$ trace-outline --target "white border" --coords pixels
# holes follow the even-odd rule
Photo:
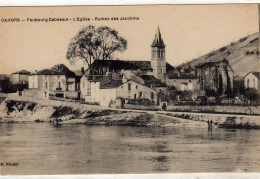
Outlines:
[[[153,5],[160,4],[164,5],[169,4],[232,4],[236,3],[243,4],[251,4],[260,3],[260,0],[0,0],[0,7],[13,6],[67,6],[90,5]],[[112,179],[125,178],[138,178],[136,179],[150,178],[154,179],[161,178],[170,178],[193,179],[197,178],[202,179],[207,179],[209,178],[216,179],[220,178],[225,179],[225,178],[229,179],[234,178],[238,179],[242,179],[246,178],[247,179],[260,178],[260,173],[186,173],[178,174],[180,173],[174,174],[125,174],[93,175],[20,175],[22,176],[14,175],[4,176],[0,174],[0,179],[7,179],[14,178],[18,179],[37,178],[37,179],[46,178],[54,179],[59,178],[69,179],[74,178],[78,179],[87,178],[95,179],[98,178]]]
[[[169,4],[227,4],[240,3],[238,4],[247,3],[249,4],[254,3],[260,3],[260,0],[0,0],[0,6],[60,6],[91,5],[142,5]]]

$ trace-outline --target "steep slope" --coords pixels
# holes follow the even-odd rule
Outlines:
[[[190,62],[183,64],[179,65],[178,67],[184,68],[188,68],[190,66],[192,67],[199,64],[200,63],[211,62],[220,61],[224,59],[228,60],[230,65],[234,71],[234,76],[238,78],[241,78],[245,76],[248,72],[253,71],[260,71],[259,54],[259,50],[258,33],[255,33],[248,36],[242,38],[236,42],[234,42],[228,45],[211,52],[205,55],[190,61]]]

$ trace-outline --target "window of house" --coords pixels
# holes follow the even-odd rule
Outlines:
[[[247,88],[249,88],[249,78],[247,81]]]
[[[255,79],[253,79],[253,88],[255,88]]]
[[[85,86],[85,82],[83,80],[83,89]]]
[[[136,94],[134,94],[134,99],[136,99]]]
[[[48,87],[48,82],[45,82],[45,89],[49,88]]]
[[[151,100],[154,100],[154,94],[155,93],[151,92]]]
[[[131,84],[129,82],[128,87],[129,92],[131,89]]]
[[[138,89],[138,85],[136,85],[136,89]]]
[[[58,89],[59,88],[61,88],[61,83],[59,81],[57,84]]]
[[[161,73],[163,73],[163,68],[161,68]]]
[[[142,92],[139,92],[139,98],[143,97],[142,96]]]

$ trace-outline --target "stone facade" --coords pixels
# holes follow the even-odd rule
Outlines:
[[[29,77],[29,89],[33,90],[36,89],[40,92],[37,98],[49,98],[49,96],[62,97],[76,98],[78,97],[78,93],[76,87],[76,78],[75,74],[67,69],[67,67],[63,65],[57,65],[52,68],[54,69],[45,69],[40,71],[35,74],[31,74]],[[60,67],[60,70],[55,69]]]
[[[223,95],[223,94],[231,92],[233,89],[233,84],[234,72],[230,66],[229,65],[228,61],[224,60],[222,61],[216,62],[212,62],[200,64],[196,67],[196,71],[198,78],[200,86],[200,90],[210,91],[214,91],[218,94]]]
[[[12,74],[11,75],[10,81],[14,84],[28,84],[28,77],[30,74],[30,72],[25,70],[21,70],[21,71],[16,72]]]
[[[244,78],[244,87],[247,88],[253,88],[259,91],[260,89],[260,72],[249,72]]]

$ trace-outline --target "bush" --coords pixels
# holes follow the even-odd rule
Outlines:
[[[150,106],[148,105],[153,105],[153,102],[146,98],[139,98],[137,99],[130,99],[128,100],[128,104],[137,105],[145,105]]]
[[[247,37],[243,37],[245,38],[242,38],[238,41],[243,42],[247,40]]]
[[[228,48],[226,47],[222,47],[222,49],[221,47],[219,51],[223,52],[224,51]]]
[[[249,42],[249,43],[253,43],[259,39],[257,38],[254,39]]]

